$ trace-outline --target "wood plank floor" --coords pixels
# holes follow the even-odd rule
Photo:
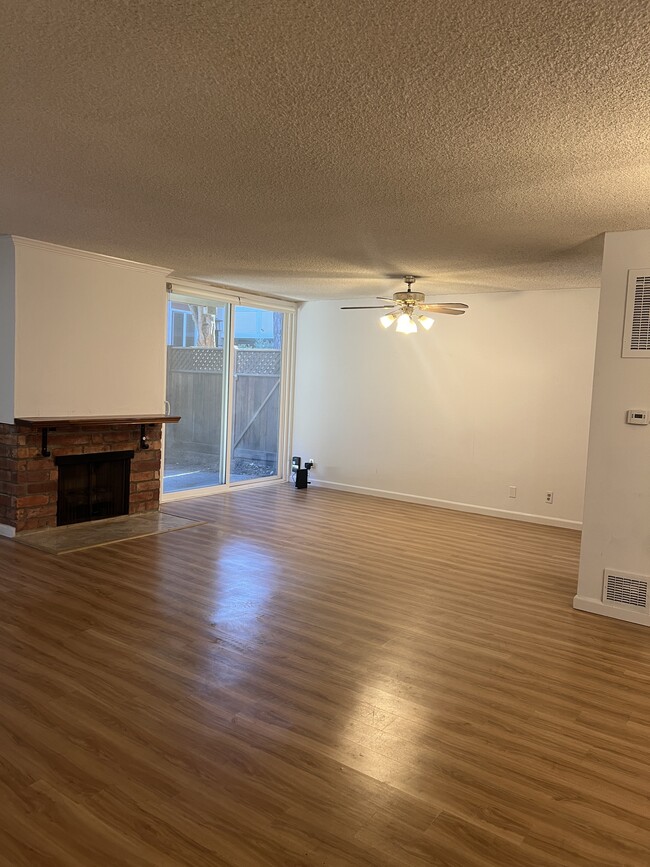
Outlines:
[[[573,611],[579,533],[325,490],[298,491],[287,484],[167,505],[166,512],[208,522],[200,526],[56,557],[0,539],[0,865],[52,865],[193,865],[411,865],[552,867],[650,865],[650,636],[646,629]]]

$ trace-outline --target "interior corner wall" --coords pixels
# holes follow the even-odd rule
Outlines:
[[[611,607],[601,602],[605,568],[650,578],[650,426],[626,425],[626,409],[650,409],[650,358],[625,358],[621,357],[626,299],[628,270],[650,270],[650,230],[607,233],[605,237],[589,448],[584,522],[578,590],[574,603],[576,608],[650,625],[647,611]]]
[[[15,382],[15,417],[153,414],[164,410],[166,294],[164,270],[66,249],[15,239],[16,289]]]
[[[582,514],[599,290],[594,290],[493,293],[439,298],[443,301],[467,301],[471,308],[463,317],[438,316],[431,332],[403,335],[380,328],[378,310],[342,311],[340,302],[309,302],[300,309],[298,322],[294,435],[294,453],[315,460],[314,482],[344,489],[423,502],[446,507],[567,526],[579,526]],[[554,491],[553,504],[545,503],[546,491]],[[516,485],[516,498],[509,497],[510,487]]]
[[[11,236],[5,235],[0,237],[0,423],[13,424],[14,414],[15,334],[15,266],[14,245]]]

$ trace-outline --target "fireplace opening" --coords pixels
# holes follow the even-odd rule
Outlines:
[[[129,510],[130,466],[134,451],[122,451],[62,456],[54,458],[59,470],[57,509],[57,526],[91,521],[128,514]]]

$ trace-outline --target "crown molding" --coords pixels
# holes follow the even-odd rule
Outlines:
[[[91,260],[142,271],[155,272],[165,276],[171,274],[173,269],[142,263],[98,253],[71,248],[39,240],[13,235],[9,235],[16,247],[29,247],[43,250],[47,252]]]

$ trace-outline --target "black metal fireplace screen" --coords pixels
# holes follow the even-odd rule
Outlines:
[[[57,525],[63,525],[84,522],[128,514],[129,509],[130,463],[134,455],[133,451],[112,452],[61,456],[55,458],[55,462],[59,469],[57,509]]]

